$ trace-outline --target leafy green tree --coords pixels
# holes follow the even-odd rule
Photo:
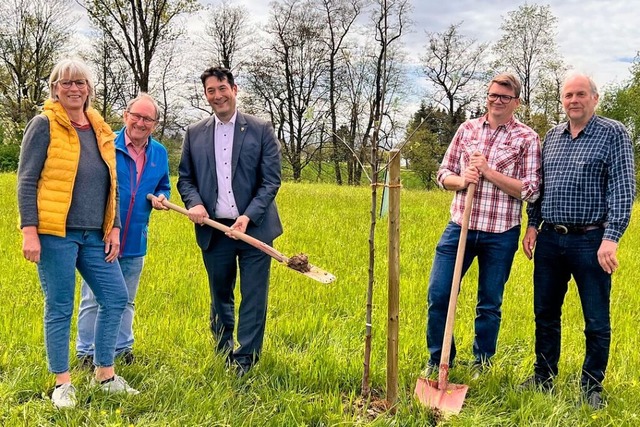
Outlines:
[[[547,72],[542,76],[539,85],[539,89],[536,93],[534,101],[535,110],[531,111],[527,124],[531,127],[543,138],[547,131],[564,120],[565,116],[564,110],[562,106],[561,97],[562,84],[568,68],[562,61],[549,61]],[[524,112],[529,111],[525,109]]]
[[[546,134],[556,123],[552,123],[549,119],[549,117],[545,114],[538,113],[534,113],[530,115],[530,116],[527,124],[543,139]]]
[[[422,102],[420,107],[407,126],[407,142],[403,151],[403,156],[408,162],[408,166],[421,180],[426,188],[434,188],[437,184],[436,178],[439,166],[449,143],[449,134],[447,130],[450,118],[447,112],[433,107]]]
[[[602,94],[599,105],[599,113],[607,117],[612,118],[621,122],[626,126],[630,133],[632,141],[637,145],[640,141],[640,57],[637,56],[631,69],[632,75],[631,79],[625,83],[615,86],[609,88]]]
[[[640,175],[640,56],[637,56],[631,68],[632,77],[625,83],[608,88],[601,96],[599,106],[598,113],[602,115],[622,122],[627,128],[630,134],[634,149],[636,169],[636,175]]]

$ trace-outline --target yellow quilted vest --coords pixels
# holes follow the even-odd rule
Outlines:
[[[44,166],[38,181],[37,194],[38,218],[38,233],[66,237],[66,221],[71,202],[80,154],[80,143],[78,135],[71,123],[65,110],[58,102],[45,101],[43,114],[49,119],[50,127],[50,141]],[[106,237],[113,227],[115,217],[117,180],[116,175],[115,135],[109,126],[95,109],[90,107],[86,112],[89,121],[96,135],[99,151],[109,170],[111,185],[104,216],[103,229]]]

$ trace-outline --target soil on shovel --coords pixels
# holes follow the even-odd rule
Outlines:
[[[304,273],[311,271],[308,260],[308,256],[302,253],[294,256],[288,259],[287,266],[297,271]]]

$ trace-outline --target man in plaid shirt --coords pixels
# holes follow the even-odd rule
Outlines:
[[[594,114],[598,99],[597,87],[590,77],[576,73],[565,80],[562,91],[562,102],[569,121],[555,127],[547,133],[542,151],[544,188],[538,201],[528,206],[528,226],[523,242],[523,250],[529,259],[534,258],[534,305],[536,333],[534,376],[524,382],[523,387],[535,386],[549,390],[557,373],[560,353],[561,309],[571,276],[575,280],[582,305],[585,323],[586,353],[582,369],[581,382],[582,391],[587,403],[595,409],[602,408],[602,383],[608,362],[611,335],[610,316],[611,276],[619,266],[616,255],[618,243],[629,223],[635,192],[635,179],[633,149],[628,132],[621,123]]]
[[[474,357],[474,378],[478,376],[495,353],[501,318],[501,307],[504,288],[509,276],[520,233],[522,203],[535,201],[539,197],[540,175],[540,140],[536,133],[514,117],[514,112],[520,104],[521,83],[514,74],[506,73],[497,76],[488,84],[487,113],[480,118],[468,120],[461,125],[446,152],[438,173],[438,182],[442,187],[455,193],[451,207],[451,217],[437,246],[429,282],[428,299],[427,344],[430,356],[424,375],[429,376],[435,372],[440,360],[446,319],[467,188],[471,182],[477,185],[473,202],[462,272],[464,276],[474,258],[478,258],[479,274],[473,351]],[[456,347],[453,341],[449,361],[452,366],[456,353]]]

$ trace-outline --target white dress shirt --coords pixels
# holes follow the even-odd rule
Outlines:
[[[226,123],[221,122],[215,115],[215,129],[214,144],[216,164],[216,170],[218,189],[218,195],[215,210],[215,218],[223,218],[234,219],[240,216],[236,203],[232,187],[232,157],[235,121],[237,116],[237,110],[230,120]]]

